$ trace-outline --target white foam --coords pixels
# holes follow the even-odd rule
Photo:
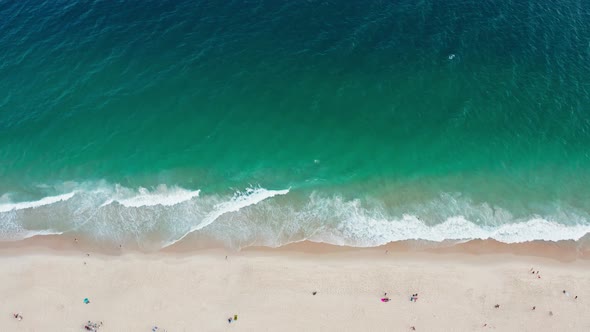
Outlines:
[[[126,207],[131,207],[136,208],[146,206],[154,206],[158,205],[167,206],[171,206],[185,202],[199,196],[200,190],[192,191],[177,187],[168,188],[162,185],[150,192],[148,189],[140,187],[137,192],[121,187],[117,187],[117,193],[114,198],[110,198],[99,207],[103,207],[116,202]]]
[[[289,189],[281,190],[269,190],[262,188],[248,188],[245,192],[241,193],[239,192],[234,195],[231,200],[217,204],[212,211],[207,214],[200,223],[193,227],[187,232],[179,238],[169,242],[163,246],[166,247],[178,242],[191,233],[207,226],[214,222],[219,217],[227,213],[236,212],[243,208],[253,205],[278,195],[285,195],[289,193]]]
[[[69,200],[71,198],[77,193],[75,192],[70,192],[70,193],[54,196],[45,197],[39,200],[26,202],[10,203],[0,204],[0,212],[7,212],[15,210],[20,210],[24,209],[35,208],[60,202]]]
[[[427,225],[415,216],[406,215],[401,219],[396,220],[378,219],[366,216],[358,215],[353,219],[348,219],[339,224],[335,230],[313,236],[310,240],[320,242],[325,242],[340,245],[347,245],[363,247],[369,247],[383,245],[391,242],[407,240],[424,240],[438,242],[454,240],[492,239],[506,243],[518,243],[539,240],[551,241],[570,240],[578,240],[590,231],[590,224],[584,224],[566,225],[556,222],[538,218],[495,226],[478,225],[466,219],[462,216],[456,216],[448,218],[442,223],[431,226]]]
[[[23,235],[23,239],[27,239],[32,237],[39,236],[57,235],[61,235],[64,233],[63,232],[52,230],[41,230],[35,231],[29,230]]]
[[[499,241],[509,243],[517,243],[538,240],[552,241],[567,240],[578,240],[586,234],[590,232],[590,226],[582,224],[570,225],[565,225],[552,221],[547,220],[540,218],[535,218],[523,223],[513,224],[508,224],[498,227],[490,237]]]
[[[376,246],[396,241],[419,239],[438,242],[448,240],[493,239],[507,243],[514,243],[541,240],[551,241],[578,240],[590,231],[590,215],[586,212],[560,203],[551,213],[540,216],[514,217],[510,211],[485,203],[475,203],[459,195],[446,195],[409,207],[388,207],[380,201],[345,199],[341,197],[312,194],[304,201],[299,198],[292,200],[269,200],[273,197],[288,194],[290,190],[269,190],[262,188],[249,188],[232,196],[200,195],[200,191],[162,185],[152,188],[130,188],[101,182],[78,185],[56,189],[68,193],[29,202],[12,202],[10,193],[0,196],[0,239],[20,239],[37,235],[61,234],[53,229],[71,232],[83,232],[102,240],[126,238],[158,244],[168,239],[175,239],[164,246],[176,243],[195,231],[205,229],[203,233],[227,244],[270,244],[275,246],[305,239],[317,242],[364,247]],[[10,213],[24,209],[31,209],[52,204],[56,206],[22,213]],[[44,231],[29,231],[28,228],[48,230]],[[73,198],[68,204],[56,204]],[[165,205],[166,209],[152,208]],[[268,204],[258,204],[267,200]]]
[[[307,223],[304,227],[308,240],[333,244],[366,247],[378,246],[391,242],[407,240],[425,240],[437,242],[448,240],[494,239],[506,243],[515,243],[539,240],[553,241],[568,240],[578,240],[590,231],[590,222],[584,218],[559,218],[559,222],[550,217],[534,217],[527,219],[516,219],[509,213],[497,207],[491,208],[487,204],[475,205],[470,202],[464,202],[460,204],[461,209],[451,208],[458,211],[468,211],[471,219],[460,214],[448,217],[442,222],[428,224],[418,216],[406,214],[401,217],[391,217],[380,207],[364,208],[359,200],[344,200],[339,197],[320,197],[311,194],[309,204],[303,209],[285,218],[294,219],[299,224]],[[577,219],[573,224],[563,224],[564,221],[571,222]]]

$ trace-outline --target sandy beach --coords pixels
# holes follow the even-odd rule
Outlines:
[[[151,331],[155,325],[162,331],[411,331],[413,326],[417,331],[590,331],[589,303],[590,263],[582,258],[566,262],[557,259],[507,254],[483,254],[396,250],[392,247],[367,249],[343,248],[305,243],[277,249],[249,249],[238,252],[216,249],[185,252],[100,254],[81,250],[34,247],[12,249],[6,245],[0,252],[0,294],[2,294],[0,324],[2,331],[85,331],[84,326],[88,321],[104,323],[98,331]],[[23,320],[15,320],[12,313],[21,313]],[[238,321],[227,322],[233,315],[238,315]],[[418,294],[416,301],[410,301],[412,294]],[[385,296],[390,302],[381,302]]]

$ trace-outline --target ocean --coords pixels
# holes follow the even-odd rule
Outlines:
[[[436,241],[492,238],[504,242],[577,240],[590,231],[590,4],[580,1],[397,0],[391,1],[209,1],[187,0],[73,1],[0,0],[0,240],[11,241],[50,234],[83,236],[102,243],[124,243],[155,250],[182,241],[209,239],[235,249],[256,245],[273,247],[304,240],[363,247],[410,239]]]

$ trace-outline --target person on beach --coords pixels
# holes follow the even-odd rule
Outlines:
[[[536,310],[536,306],[533,306],[532,309],[533,311]]]
[[[16,313],[12,315],[14,316],[14,318],[20,321],[23,319],[22,315],[20,313]]]
[[[98,330],[103,324],[102,322],[98,323],[93,323],[95,322],[88,321],[84,328],[89,331],[94,331],[94,332],[98,331]]]
[[[498,308],[500,308],[500,306],[501,305],[497,304],[493,307],[497,309]]]

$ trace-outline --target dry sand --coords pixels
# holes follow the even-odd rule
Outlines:
[[[197,331],[410,331],[413,325],[419,331],[590,331],[590,261],[580,259],[566,262],[553,259],[505,254],[431,253],[379,248],[362,250],[351,248],[336,250],[332,247],[305,244],[282,249],[254,249],[235,252],[220,250],[200,250],[192,253],[172,252],[153,254],[132,253],[115,255],[91,253],[89,258],[84,251],[41,248],[3,248],[0,252],[0,331],[83,331],[87,320],[105,322],[100,331],[151,331],[154,324],[169,332]],[[24,318],[21,322],[12,317],[12,312],[21,312]],[[392,301],[385,303],[379,301],[385,291]],[[412,293],[419,293],[418,302],[409,301]],[[229,324],[226,318],[238,314],[238,320]],[[529,272],[531,268],[540,271],[541,279]],[[82,303],[87,296],[89,304]]]

